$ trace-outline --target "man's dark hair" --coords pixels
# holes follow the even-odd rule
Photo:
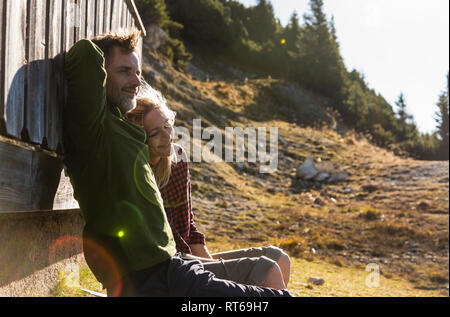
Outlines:
[[[130,53],[136,51],[140,38],[141,32],[136,27],[128,31],[122,31],[114,33],[98,35],[92,39],[92,42],[98,46],[104,53],[106,65],[110,62],[113,54],[113,48],[117,47],[121,48],[123,52]]]

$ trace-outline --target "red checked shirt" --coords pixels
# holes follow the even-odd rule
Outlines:
[[[191,200],[191,189],[190,176],[186,153],[179,145],[174,144],[174,149],[177,155],[177,164],[172,164],[171,175],[168,184],[160,190],[164,202],[164,206],[173,234],[176,244],[177,251],[192,254],[189,244],[205,244],[205,235],[198,230],[194,221],[194,215],[192,211]]]

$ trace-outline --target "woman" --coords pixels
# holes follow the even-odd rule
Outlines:
[[[176,243],[177,249],[186,258],[199,259],[204,265],[205,269],[214,273],[218,278],[232,280],[238,283],[281,289],[286,288],[290,273],[290,259],[281,249],[272,246],[239,250],[214,254],[210,254],[205,243],[205,236],[196,227],[191,206],[191,187],[187,156],[181,146],[173,143],[175,113],[167,107],[165,100],[157,91],[147,87],[146,92],[138,98],[136,108],[126,115],[127,119],[134,123],[143,127],[147,133],[147,143],[149,147],[149,162],[154,174],[163,199],[166,212]]]

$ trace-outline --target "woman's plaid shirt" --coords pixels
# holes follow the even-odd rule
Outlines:
[[[191,191],[190,174],[186,154],[180,145],[174,144],[174,149],[177,155],[177,164],[172,164],[171,175],[168,184],[160,190],[164,202],[164,206],[173,234],[176,243],[177,251],[192,254],[189,244],[205,244],[205,235],[198,230],[194,221],[194,215],[192,211],[191,198]]]

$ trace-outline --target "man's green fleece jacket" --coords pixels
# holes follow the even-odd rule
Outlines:
[[[79,203],[86,223],[83,234],[83,243],[86,261],[96,276],[104,286],[116,282],[128,273],[152,267],[172,257],[176,252],[175,243],[164,209],[162,199],[149,163],[149,152],[146,143],[146,132],[141,128],[125,120],[117,107],[106,106],[106,72],[103,52],[91,40],[80,40],[70,49],[65,58],[64,70],[68,86],[67,102],[64,112],[64,161],[74,189],[74,195]]]

